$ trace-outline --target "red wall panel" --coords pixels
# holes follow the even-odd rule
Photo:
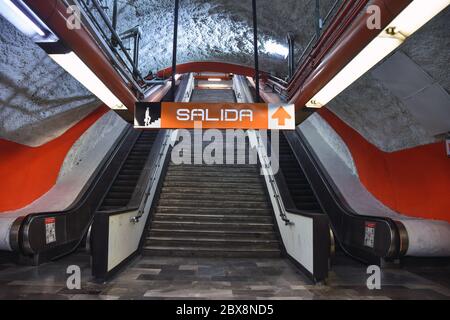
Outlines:
[[[446,156],[445,147],[445,142],[439,142],[393,152],[384,152],[366,140],[355,130],[346,124],[326,108],[322,108],[319,113],[334,129],[346,143],[354,159],[361,182],[374,196],[387,206],[396,211],[409,216],[450,221],[450,159]]]
[[[106,106],[102,106],[90,114],[57,138],[38,147],[31,147],[6,140],[0,139],[0,213],[6,211],[18,209],[23,207],[31,203],[43,195],[53,187],[57,180],[60,169],[67,154],[73,145],[83,133],[105,113],[109,110]]]

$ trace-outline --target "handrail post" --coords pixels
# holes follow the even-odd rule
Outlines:
[[[114,31],[117,31],[117,27],[118,9],[118,5],[117,0],[114,0],[113,3],[112,23],[112,28],[113,26]],[[116,39],[113,34],[111,37],[111,41],[114,47],[117,47],[117,39]]]
[[[255,77],[256,101],[254,102],[259,103],[260,101],[260,95],[259,88],[260,87],[259,80],[259,66],[258,55],[258,51],[257,20],[256,0],[252,0],[253,23],[253,33],[254,55]]]
[[[176,73],[177,57],[177,42],[178,26],[179,4],[179,0],[175,0],[174,17],[174,31],[173,40],[172,61],[172,78],[171,89],[172,101],[175,102],[175,77]]]
[[[319,39],[321,34],[322,26],[322,21],[320,11],[320,0],[316,0],[315,12],[316,20],[315,25],[316,23],[316,35],[317,39]]]
[[[288,75],[289,79],[293,77],[295,70],[295,65],[294,60],[295,62],[294,51],[294,36],[292,33],[288,33],[287,37],[288,45],[288,51],[289,49],[288,58]]]

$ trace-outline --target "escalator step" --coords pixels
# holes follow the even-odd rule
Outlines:
[[[133,194],[140,176],[143,168],[151,151],[154,142],[158,132],[142,131],[124,162],[124,163],[100,207],[100,210],[111,210],[126,206],[129,202]]]

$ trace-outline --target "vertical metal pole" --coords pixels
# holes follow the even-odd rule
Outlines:
[[[318,40],[320,36],[322,27],[322,22],[320,12],[320,0],[316,0],[315,12],[316,18],[316,34],[317,38],[316,39]]]
[[[294,74],[295,70],[294,44],[294,35],[290,33],[288,33],[287,37],[289,53],[288,56],[288,74],[289,78],[292,78],[293,74]]]
[[[178,23],[178,22],[179,0],[175,0],[174,19],[174,27],[173,46],[172,67],[172,78],[171,89],[172,101],[175,101],[175,77],[176,73],[177,57],[177,43]]]
[[[254,37],[253,41],[254,45],[254,53],[255,73],[255,77],[256,99],[256,103],[260,103],[259,76],[259,71],[258,50],[258,46],[257,25],[257,15],[256,4],[256,0],[252,0],[253,22],[253,31]]]
[[[117,0],[114,0],[113,3],[112,23],[112,28],[113,26],[114,31],[117,31],[117,23],[118,5]],[[115,39],[115,38],[113,34],[111,41],[112,39],[112,43],[114,46],[115,48],[117,45],[117,40],[119,39]]]
[[[134,66],[134,73],[136,77],[139,75],[139,53],[140,39],[141,35],[139,31],[135,34],[134,43],[134,54],[133,58]]]

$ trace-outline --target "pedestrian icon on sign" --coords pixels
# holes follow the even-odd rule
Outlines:
[[[157,129],[161,128],[161,102],[137,102],[135,106],[135,110],[134,127],[142,129]]]
[[[151,119],[149,107],[147,107],[146,110],[145,114],[144,123],[145,127],[149,127],[151,123]]]

